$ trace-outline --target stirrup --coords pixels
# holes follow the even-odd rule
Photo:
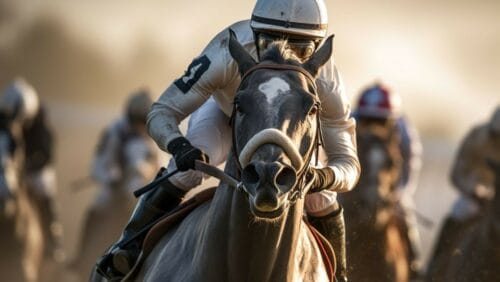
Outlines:
[[[95,271],[104,278],[109,281],[121,281],[121,279],[123,279],[125,275],[114,269],[113,266],[114,253],[113,253],[108,250],[106,254],[99,258],[95,265]]]
[[[136,261],[138,256],[131,255],[131,251],[130,251],[119,249],[114,252],[113,251],[112,262],[113,268],[118,272],[124,275],[128,274],[134,265]]]
[[[114,279],[113,278],[110,269],[110,264],[112,261],[112,256],[114,256],[110,253],[106,253],[106,254],[99,258],[95,265],[95,271],[100,275],[108,280]]]

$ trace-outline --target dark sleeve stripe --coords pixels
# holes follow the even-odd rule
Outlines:
[[[208,69],[211,63],[211,62],[206,55],[197,58],[192,61],[184,75],[175,81],[174,83],[184,94],[188,92],[193,86]]]

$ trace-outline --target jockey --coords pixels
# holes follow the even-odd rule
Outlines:
[[[100,193],[97,197],[98,201],[104,199],[111,189],[115,189],[123,187],[122,181],[124,174],[124,148],[126,144],[131,138],[138,137],[147,139],[151,146],[155,146],[147,133],[146,126],[146,118],[151,106],[153,102],[148,92],[143,89],[131,94],[126,103],[124,111],[124,116],[112,123],[102,134],[97,147],[91,170],[91,177],[102,185],[106,189],[101,189]],[[147,166],[152,168],[157,169],[159,155],[153,154],[148,160]],[[150,152],[157,153],[156,148]],[[142,186],[142,183],[137,184]]]
[[[389,130],[394,130],[399,140],[399,147],[403,161],[402,166],[402,170],[399,184],[394,194],[396,202],[401,204],[401,209],[405,223],[405,230],[403,235],[409,247],[409,252],[412,275],[416,276],[419,275],[422,267],[420,256],[420,238],[414,210],[414,205],[413,196],[416,190],[417,179],[420,171],[422,147],[418,133],[401,111],[401,97],[391,91],[384,85],[380,83],[377,83],[363,90],[359,98],[356,109],[353,114],[357,121],[360,129],[365,125],[377,124],[387,128]]]
[[[440,256],[448,253],[449,249],[471,224],[477,221],[489,201],[493,198],[495,192],[494,185],[495,175],[491,167],[487,164],[487,160],[491,159],[495,161],[500,161],[500,106],[497,106],[491,118],[488,122],[475,126],[467,135],[462,142],[457,153],[453,167],[451,171],[451,181],[455,187],[461,194],[454,204],[450,213],[443,223],[429,266],[429,273],[433,273]]]
[[[17,78],[5,90],[0,100],[0,114],[6,121],[16,141],[23,149],[23,161],[22,176],[30,197],[35,201],[37,210],[40,215],[43,235],[47,241],[46,254],[58,261],[62,260],[64,256],[61,243],[62,227],[56,216],[54,199],[56,192],[55,173],[53,165],[54,143],[53,134],[46,116],[46,109],[40,101],[35,89],[23,79]]]
[[[148,131],[161,149],[174,155],[166,170],[170,172],[177,168],[181,171],[156,189],[148,192],[141,197],[135,210],[120,239],[96,265],[100,273],[108,276],[119,276],[129,271],[137,257],[142,238],[122,249],[115,245],[127,240],[148,224],[178,205],[189,190],[201,184],[203,177],[201,172],[193,170],[195,160],[203,160],[213,165],[222,164],[228,155],[231,145],[231,131],[229,120],[233,106],[233,99],[241,80],[237,65],[228,51],[229,28],[234,31],[240,44],[257,60],[274,40],[286,39],[289,48],[305,61],[312,55],[325,38],[327,30],[327,13],[325,3],[321,0],[257,0],[251,19],[238,22],[220,32],[192,62],[184,74],[170,85],[153,106],[148,116]],[[320,72],[317,79],[318,93],[322,104],[321,119],[327,163],[326,167],[313,169],[311,173],[322,187],[314,187],[320,192],[308,194],[305,200],[305,207],[310,221],[332,244],[337,255],[337,281],[346,281],[345,232],[342,209],[336,199],[336,192],[346,192],[352,189],[357,181],[360,170],[355,143],[355,121],[350,116],[350,106],[344,91],[342,80],[332,58]],[[179,128],[180,122],[191,114],[185,138]]]

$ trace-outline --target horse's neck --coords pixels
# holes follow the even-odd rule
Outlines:
[[[219,248],[218,252],[228,255],[223,259],[230,272],[229,277],[249,277],[248,281],[270,281],[279,277],[286,277],[288,269],[293,269],[295,261],[295,254],[301,246],[298,242],[302,226],[303,201],[301,199],[281,217],[273,222],[257,221],[252,217],[248,205],[248,200],[245,194],[230,187],[223,185],[218,188],[211,205],[211,222],[208,226],[206,248]],[[221,238],[227,238],[223,246],[221,243]],[[225,171],[230,173],[230,169]],[[221,251],[221,247],[226,249]]]

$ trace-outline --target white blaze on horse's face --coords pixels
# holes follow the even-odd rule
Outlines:
[[[286,81],[281,78],[275,77],[274,77],[259,85],[258,90],[265,94],[266,97],[269,104],[272,104],[273,100],[278,96],[283,93],[289,92],[291,88],[290,86]]]

